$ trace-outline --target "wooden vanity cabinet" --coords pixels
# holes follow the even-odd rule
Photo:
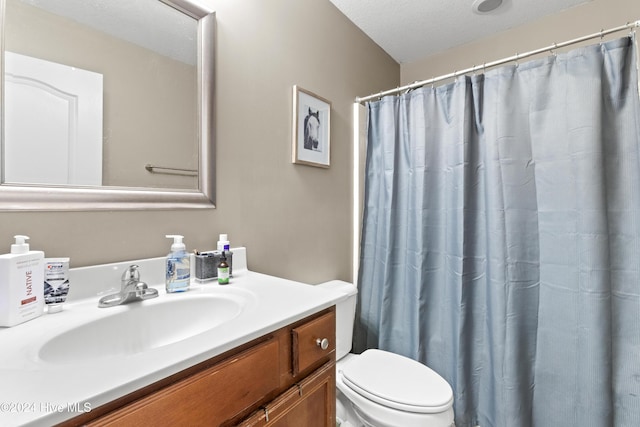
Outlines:
[[[282,427],[289,426],[322,427],[335,426],[335,307],[332,307],[181,372],[61,424],[61,426],[140,426],[144,425],[163,426],[265,426]]]

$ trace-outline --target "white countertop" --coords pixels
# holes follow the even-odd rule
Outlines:
[[[60,313],[44,314],[38,318],[10,328],[0,328],[0,422],[1,426],[49,426],[69,419],[208,359],[333,305],[347,296],[340,292],[253,272],[247,270],[244,249],[240,248],[234,255],[233,277],[230,284],[222,286],[216,282],[199,284],[193,282],[189,291],[179,294],[167,294],[157,278],[163,275],[163,258],[135,262],[142,266],[142,279],[160,291],[158,300],[202,293],[242,296],[247,302],[240,314],[229,322],[181,341],[135,354],[101,358],[71,363],[43,361],[39,355],[40,346],[54,334],[91,320],[131,308],[126,305],[99,309],[97,305],[99,296],[85,296],[94,292],[99,277],[119,277],[121,269],[129,262],[72,270],[70,299]],[[119,288],[119,280],[108,282],[113,289]],[[84,285],[83,281],[92,281],[93,287]],[[146,304],[147,300],[130,304]],[[83,289],[73,293],[74,287]]]

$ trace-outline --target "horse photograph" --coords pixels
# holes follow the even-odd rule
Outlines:
[[[314,111],[311,107],[308,107],[308,113],[304,119],[304,149],[319,151],[322,151],[321,147],[319,143],[320,122],[319,111],[317,110]]]
[[[331,105],[329,101],[294,85],[293,96],[293,118],[292,163],[328,168],[330,163],[330,115]]]

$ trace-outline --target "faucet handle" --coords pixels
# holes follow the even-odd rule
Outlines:
[[[134,281],[139,281],[140,277],[139,266],[134,264],[129,266],[128,269],[123,272],[122,279],[123,282]]]

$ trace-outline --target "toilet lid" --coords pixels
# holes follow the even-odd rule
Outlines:
[[[342,378],[344,383],[355,392],[373,401],[385,406],[399,410],[422,413],[436,413],[446,411],[453,404],[453,395],[451,387],[444,379],[431,369],[421,363],[400,355],[380,350],[370,349],[346,364],[342,370]]]

